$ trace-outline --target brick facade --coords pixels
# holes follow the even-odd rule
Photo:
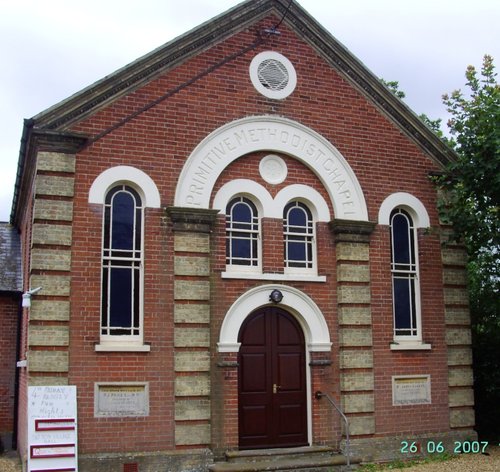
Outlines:
[[[2,328],[0,334],[0,398],[0,445],[6,448],[11,448],[12,434],[15,428],[14,424],[15,416],[15,399],[16,357],[16,341],[18,337],[19,307],[19,296],[15,294],[0,294],[0,319],[2,324]]]
[[[23,179],[33,182],[34,195],[20,195],[34,207],[17,208],[17,221],[23,235],[25,286],[44,286],[23,318],[22,353],[29,361],[21,376],[20,408],[25,408],[27,385],[77,385],[78,395],[78,428],[81,471],[114,470],[126,463],[137,463],[144,472],[160,466],[199,471],[225,451],[238,448],[238,351],[221,337],[230,314],[243,308],[246,294],[252,294],[247,315],[267,287],[281,287],[286,294],[282,305],[301,321],[306,339],[308,443],[342,446],[345,433],[339,417],[326,402],[315,399],[315,391],[327,392],[338,400],[349,419],[351,439],[357,453],[375,459],[374,444],[384,444],[384,457],[398,455],[397,438],[473,434],[473,402],[471,386],[470,324],[467,309],[463,251],[457,247],[441,248],[436,191],[427,176],[430,171],[438,171],[449,156],[437,138],[422,130],[407,109],[364,70],[354,72],[343,63],[351,57],[333,39],[313,30],[314,21],[294,3],[278,35],[256,41],[256,33],[279,21],[283,1],[263,0],[243,4],[211,25],[212,40],[199,49],[203,28],[163,51],[166,65],[151,55],[154,71],[138,61],[121,81],[115,77],[96,86],[95,97],[108,94],[111,98],[93,105],[85,93],[59,111],[45,114],[37,126],[50,131],[32,149]],[[144,195],[143,344],[139,347],[106,348],[100,336],[103,206],[89,197],[104,174],[116,167],[141,170],[154,184],[120,178],[118,182],[139,187]],[[290,189],[307,188],[326,219],[316,222],[314,244],[318,274],[290,275],[284,268],[283,219],[271,212],[261,217],[261,274],[235,276],[226,269],[225,217],[213,203],[234,181],[250,182],[274,205]],[[379,210],[389,195],[407,193],[422,203],[429,217],[431,227],[417,229],[423,342],[430,348],[402,350],[394,346],[389,226],[379,221]],[[209,189],[206,206],[179,205],[179,184],[189,172],[190,157],[217,131],[240,120],[245,124],[256,116],[300,134],[279,136],[288,151],[252,145],[260,139],[256,129],[246,137],[250,150],[225,163]],[[257,53],[270,50],[282,53],[294,64],[298,79],[296,90],[285,100],[274,100],[257,93],[248,76],[249,63]],[[96,382],[124,385],[148,384],[148,416],[95,416]],[[431,398],[426,404],[393,406],[393,376],[430,375]],[[270,183],[259,168],[262,158],[271,153],[281,156],[288,174],[281,183]],[[338,214],[357,198],[344,189],[341,171],[360,186],[364,200],[358,217],[348,220]],[[214,165],[235,150],[233,142],[222,141],[213,147]],[[208,189],[209,159],[192,190],[195,196]],[[319,161],[322,143],[344,159]],[[20,414],[20,444],[26,452],[26,418]],[[160,205],[150,205],[147,186],[158,190]],[[300,314],[289,300],[312,311]],[[316,164],[301,156],[315,152]],[[132,117],[134,112],[151,103],[155,105]],[[147,80],[134,78],[139,67]],[[119,82],[127,91],[113,90]]]

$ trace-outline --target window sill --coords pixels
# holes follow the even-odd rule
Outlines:
[[[431,350],[433,345],[419,341],[401,341],[399,342],[394,342],[390,344],[390,349],[394,351],[403,350]]]
[[[129,343],[123,342],[125,343],[103,343],[95,345],[95,351],[98,352],[150,352],[151,348],[150,344],[137,344]]]
[[[295,274],[269,273],[263,273],[241,272],[226,271],[221,273],[221,277],[224,279],[235,279],[258,280],[283,281],[298,281],[321,282],[326,282],[326,276],[303,274],[293,273]]]

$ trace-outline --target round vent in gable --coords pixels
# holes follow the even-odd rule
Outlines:
[[[276,99],[283,99],[289,96],[295,89],[297,82],[297,78],[295,70],[291,62],[285,57],[278,53],[270,51],[266,51],[255,56],[250,65],[249,73],[252,83],[259,93],[269,98]]]

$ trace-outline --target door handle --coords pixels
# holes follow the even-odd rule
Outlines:
[[[279,393],[278,392],[281,387],[279,385],[275,384],[273,384],[273,394]]]

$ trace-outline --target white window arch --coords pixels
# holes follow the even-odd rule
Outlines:
[[[160,208],[161,204],[160,195],[157,187],[153,180],[144,172],[136,168],[129,166],[117,166],[108,169],[101,173],[94,181],[89,191],[89,203],[103,204],[108,190],[117,183],[132,183],[143,199],[143,203],[144,207]]]
[[[417,198],[409,193],[401,192],[397,192],[387,197],[382,204],[379,210],[378,219],[379,224],[384,225],[390,225],[390,220],[391,214],[395,207],[400,207],[405,209],[413,216],[415,227],[418,228],[426,228],[430,227],[430,221],[428,213],[422,202]]]

